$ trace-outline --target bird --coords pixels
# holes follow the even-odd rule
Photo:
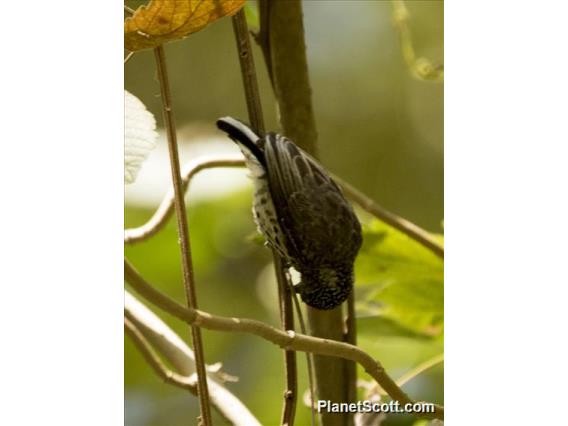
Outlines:
[[[352,207],[334,181],[319,163],[288,138],[275,132],[259,135],[245,123],[229,116],[217,119],[216,126],[238,145],[245,158],[245,163],[250,172],[254,187],[253,206],[253,216],[258,230],[264,237],[268,245],[275,249],[283,260],[286,267],[294,267],[301,275],[301,281],[293,287],[307,305],[320,310],[334,309],[347,299],[353,288],[355,259],[362,244],[361,225]]]

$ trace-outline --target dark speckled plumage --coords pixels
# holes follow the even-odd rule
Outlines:
[[[245,155],[255,186],[255,197],[253,208],[258,227],[269,243],[279,251],[286,261],[301,273],[302,279],[296,288],[305,303],[317,309],[333,309],[346,300],[353,286],[353,264],[362,242],[361,226],[351,206],[338,187],[321,166],[284,136],[272,132],[260,138],[246,124],[229,117],[217,121],[218,127],[229,135],[238,144]]]

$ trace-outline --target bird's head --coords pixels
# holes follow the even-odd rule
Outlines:
[[[329,267],[314,269],[308,269],[300,271],[302,276],[301,282],[297,287],[303,301],[311,307],[322,310],[329,310],[338,306],[347,299],[351,291],[353,284],[353,269],[351,265],[331,268]]]

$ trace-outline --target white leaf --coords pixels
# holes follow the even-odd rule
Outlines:
[[[155,130],[156,126],[156,122],[154,116],[148,111],[143,103],[138,98],[126,91],[125,92],[125,138],[124,142],[125,180],[126,184],[133,183],[136,179],[137,175],[142,164],[146,159],[152,149],[156,146],[157,134]]]

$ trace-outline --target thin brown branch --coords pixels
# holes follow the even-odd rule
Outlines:
[[[412,76],[419,80],[437,82],[443,82],[444,78],[444,68],[443,64],[434,65],[429,59],[422,57],[417,57],[412,40],[412,34],[410,26],[410,15],[403,0],[391,0],[393,21],[395,27],[399,35],[403,57]]]
[[[430,250],[439,257],[444,258],[444,246],[439,242],[428,232],[411,222],[387,210],[379,205],[353,186],[334,175],[333,176],[334,180],[341,186],[346,195],[358,204],[365,210],[389,225],[405,234]]]
[[[254,61],[244,9],[241,9],[232,19],[234,32],[236,41],[247,106],[250,124],[255,131],[261,135],[265,133],[265,129],[259,90],[258,86]]]
[[[132,58],[135,53],[136,52],[129,52],[125,58],[124,59],[124,64],[125,64]]]
[[[442,363],[444,360],[444,354],[441,354],[425,361],[409,371],[402,376],[396,381],[398,386],[402,386],[420,374],[438,364]]]
[[[171,364],[174,370],[178,373],[188,377],[195,374],[195,361],[193,351],[183,342],[179,336],[175,333],[149,309],[139,301],[129,292],[125,289],[124,310],[124,315],[143,335],[157,352],[167,361]]]
[[[357,362],[388,394],[392,398],[402,404],[415,403],[396,383],[386,372],[382,365],[371,356],[361,349],[348,343],[329,340],[296,333],[292,331],[283,331],[256,320],[243,318],[215,316],[209,313],[190,308],[186,308],[158,290],[148,283],[129,262],[125,260],[125,278],[135,291],[154,305],[189,324],[212,330],[232,332],[241,332],[255,335],[273,343],[286,350],[309,352],[315,354],[341,358]],[[443,419],[444,413],[444,407],[434,404],[434,413],[415,413],[422,417]]]
[[[165,324],[159,317],[127,291],[125,291],[125,316],[137,329],[152,347],[156,349],[164,359],[170,362],[175,372],[189,378],[195,388],[196,383],[196,376],[195,357],[193,352],[178,335]],[[258,421],[241,401],[222,384],[226,379],[228,375],[214,366],[207,366],[208,378],[208,383],[212,405],[220,415],[226,419],[228,423],[238,426],[261,426]],[[197,394],[196,390],[192,393]]]
[[[254,61],[245,14],[242,8],[232,19],[244,88],[249,120],[254,130],[259,134],[264,134],[265,129],[260,96]],[[284,398],[281,425],[286,426],[293,425],[294,421],[297,399],[297,370],[296,353],[292,351],[284,351],[285,363],[286,388],[284,392]],[[279,303],[282,327],[286,330],[294,330],[294,320],[289,285],[282,261],[277,251],[272,249],[276,276],[278,285]]]
[[[315,387],[314,389],[315,382],[315,378],[313,370],[313,358],[311,353],[305,352],[308,375],[309,391],[310,401],[311,423],[312,426],[316,426],[316,411],[314,403],[316,398]],[[293,301],[297,314],[301,332],[303,334],[307,334],[306,328],[301,309],[298,296],[294,293],[292,296]]]
[[[164,197],[160,205],[151,218],[142,226],[125,230],[124,242],[127,244],[132,244],[144,241],[158,232],[163,228],[174,212],[174,200],[175,196],[173,187],[170,187]],[[182,171],[182,185],[184,193],[187,191],[192,178],[199,172],[206,169],[223,167],[226,168],[240,168],[245,166],[244,160],[241,156],[233,158],[212,158],[204,157],[193,160],[186,164]]]
[[[290,426],[294,424],[295,413],[296,409],[298,388],[297,381],[297,363],[295,351],[284,351],[285,363],[286,387],[284,393],[284,401],[281,422],[282,425]],[[281,326],[284,330],[294,330],[294,320],[292,303],[291,284],[285,271],[279,254],[273,248],[274,267],[278,285],[278,290],[280,306]]]
[[[334,180],[340,185],[347,196],[359,205],[362,209],[398,230],[432,251],[442,259],[444,255],[444,246],[433,238],[430,233],[411,222],[385,209],[363,193],[337,176],[333,175]],[[149,221],[142,226],[125,230],[125,244],[132,244],[146,240],[161,230],[172,215],[174,206],[174,190],[170,188],[158,208]],[[190,181],[198,172],[211,168],[225,167],[230,168],[244,167],[245,163],[242,158],[211,158],[206,157],[196,159],[187,164],[182,172],[183,191],[187,191]]]
[[[179,157],[169,82],[166,68],[165,53],[162,45],[154,49],[160,85],[164,119],[166,128],[174,193],[174,202],[177,218],[183,274],[183,280],[187,304],[190,308],[197,309],[197,301],[194,281],[189,234],[184,197],[184,191],[181,177]],[[192,340],[195,353],[197,375],[198,381],[197,386],[200,405],[201,421],[204,426],[212,425],[202,341],[201,330],[195,326],[191,327]]]
[[[344,341],[352,345],[357,346],[357,340],[356,318],[355,303],[355,286],[347,299],[347,314],[345,320],[345,336]],[[347,393],[348,401],[357,401],[357,377],[356,364],[353,362],[345,362],[347,385]],[[353,423],[353,414],[349,413],[350,418],[348,424]]]
[[[129,336],[146,361],[158,376],[162,378],[167,383],[172,384],[186,390],[190,391],[192,394],[197,395],[197,387],[195,381],[186,376],[181,375],[171,371],[164,365],[144,336],[128,318],[124,318],[124,323],[125,331]]]

